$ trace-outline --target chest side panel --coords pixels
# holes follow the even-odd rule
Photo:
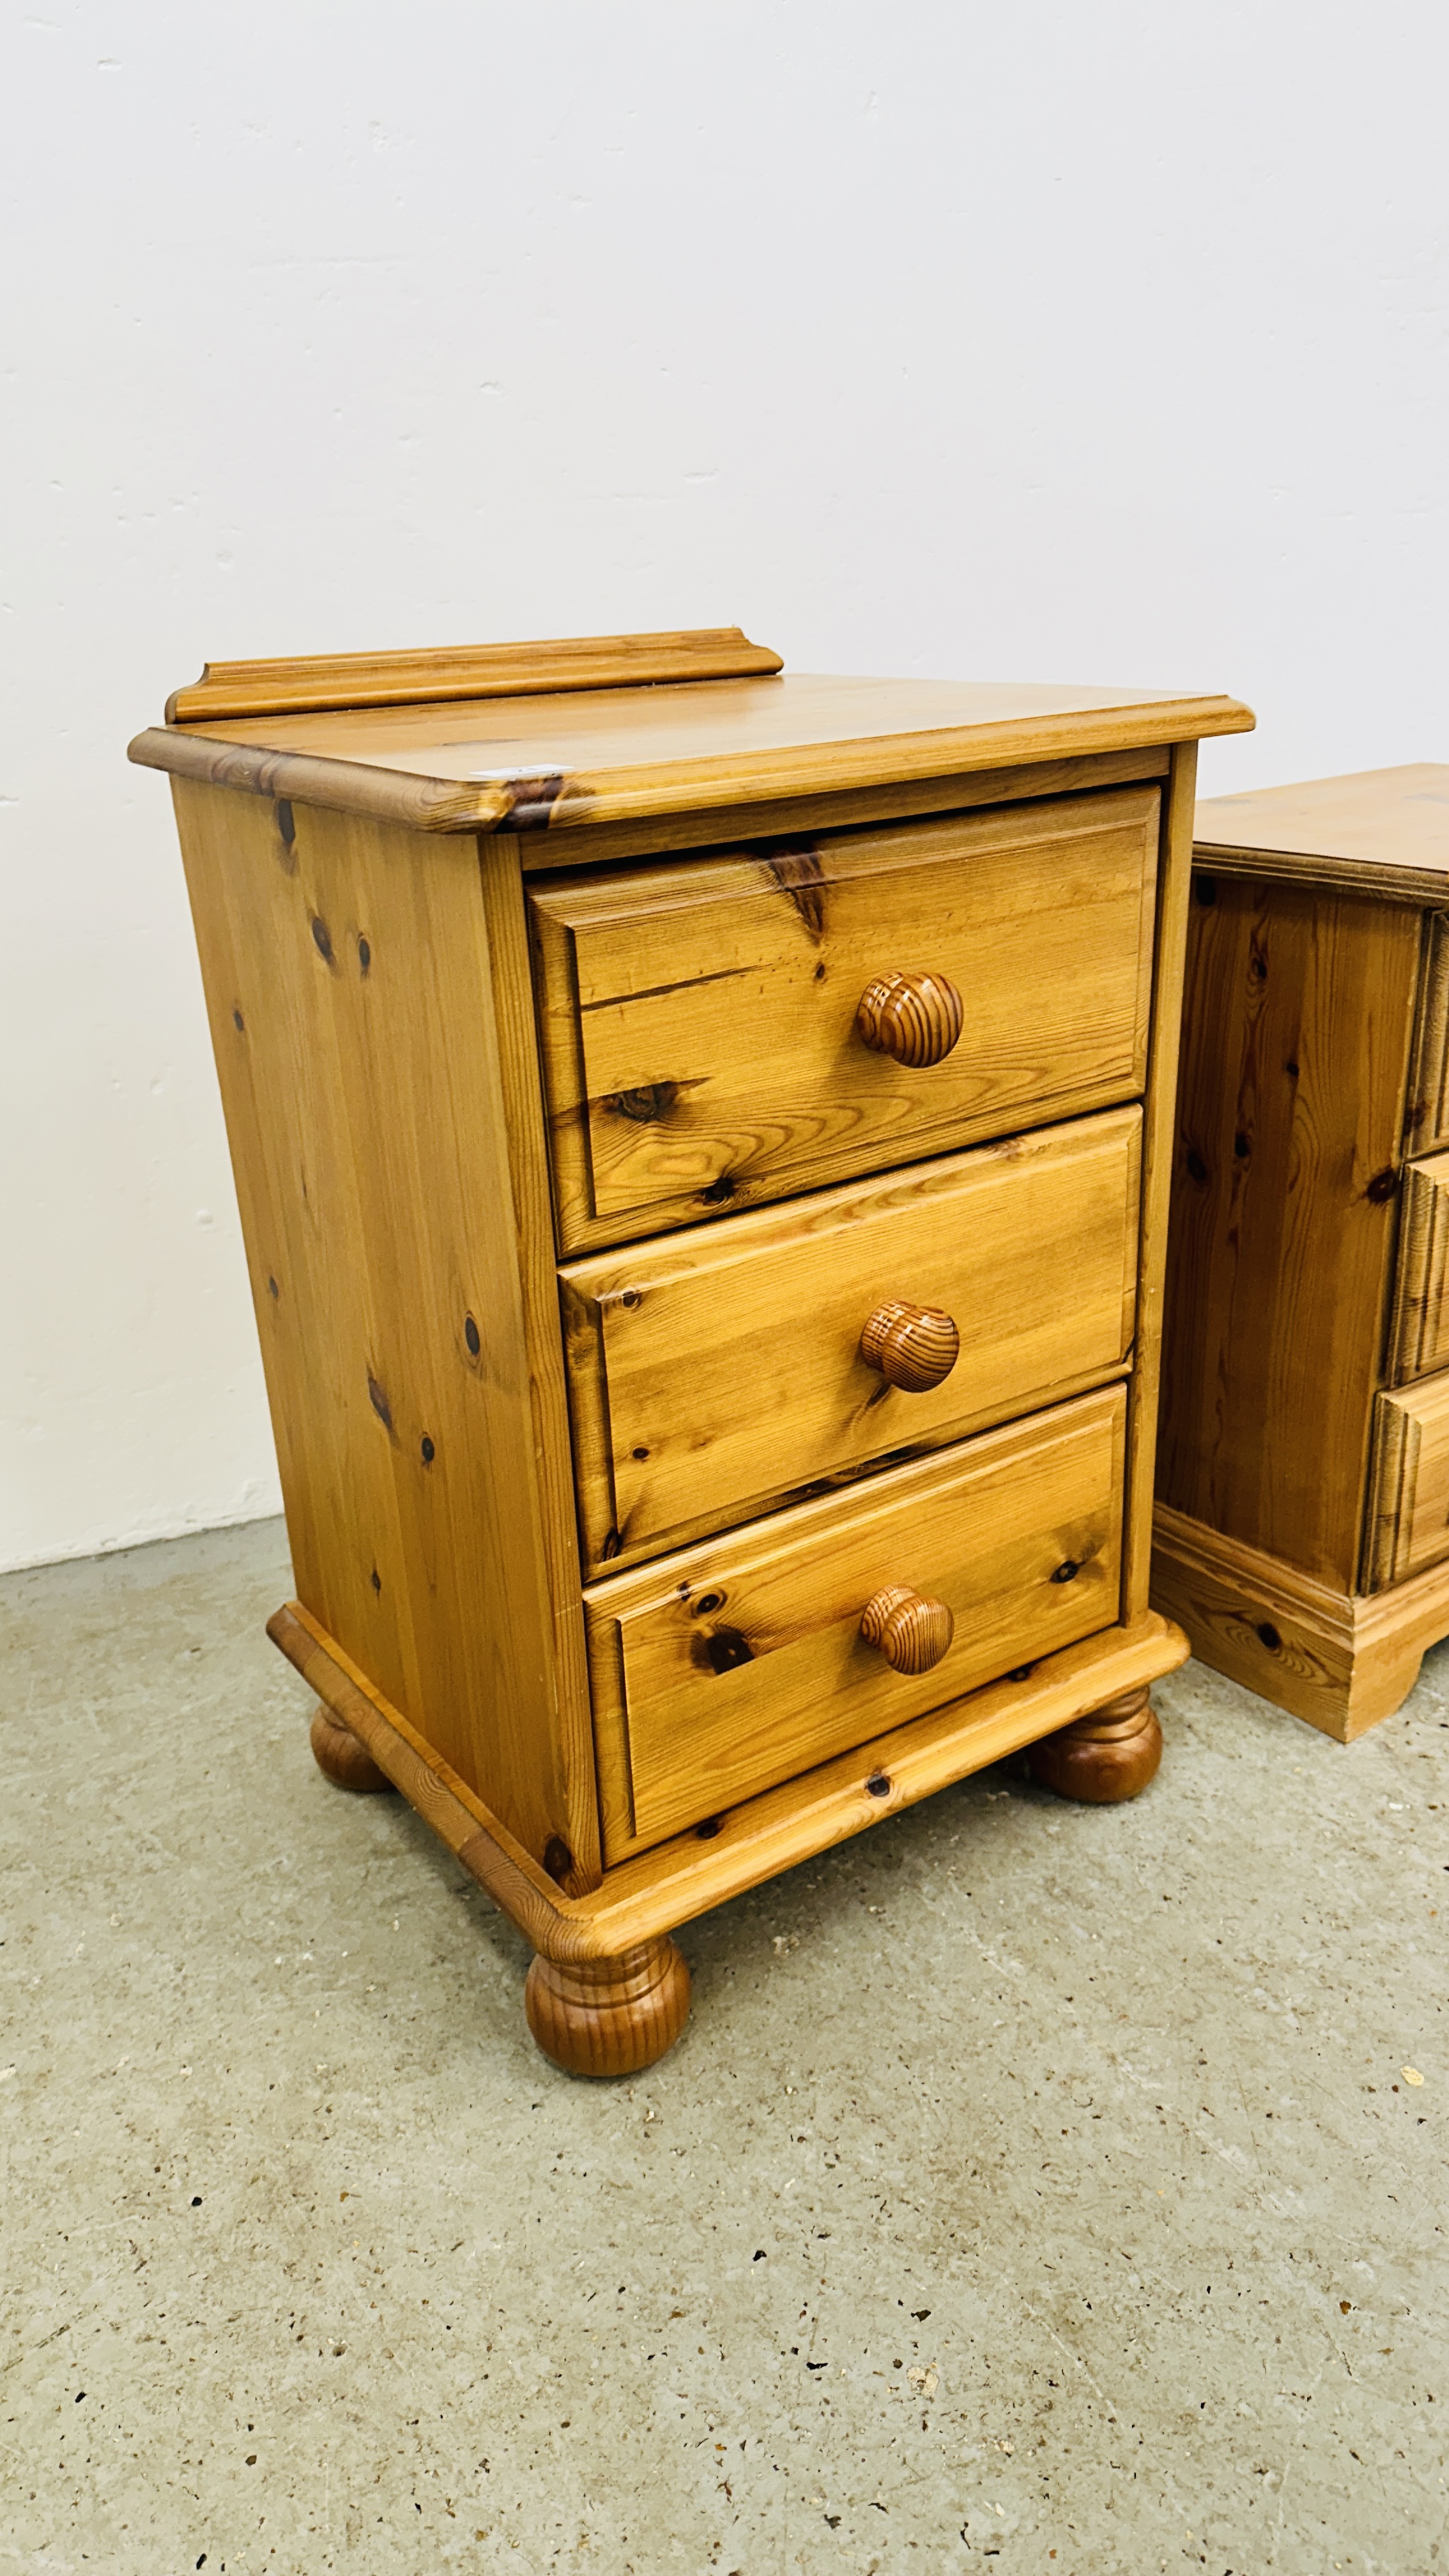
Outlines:
[[[1170,1232],[1158,1492],[1175,1509],[1350,1591],[1356,1576],[1373,1397],[1381,1376],[1397,1217],[1398,1172],[1420,943],[1419,915],[1405,908],[1265,881],[1197,875],[1191,912]]]
[[[438,840],[357,818],[181,784],[176,797],[281,1469],[299,1598],[322,1627],[538,1856],[560,1841],[585,1875],[597,1842],[586,1705],[558,1640],[569,1610],[566,1544],[538,1467],[545,1441],[567,1472],[561,1353],[541,1348],[525,1272],[548,1261],[548,1245],[522,1242],[507,1075],[510,1012],[528,1014],[520,919],[520,995],[502,992],[475,843]],[[551,1370],[557,1389],[553,1430],[536,1419]],[[575,1558],[572,1617],[582,1642]]]

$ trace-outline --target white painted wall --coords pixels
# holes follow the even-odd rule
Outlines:
[[[204,658],[739,621],[797,668],[1200,685],[1249,697],[1262,731],[1204,755],[1210,787],[1449,755],[1445,95],[1449,22],[1439,0],[1222,0],[1212,13],[1145,0],[898,0],[412,0],[250,0],[244,9],[166,0],[37,0],[4,13],[0,87],[7,251],[3,754],[0,1563],[28,1563],[269,1512],[279,1500],[227,1161],[165,784],[124,766],[124,742]]]

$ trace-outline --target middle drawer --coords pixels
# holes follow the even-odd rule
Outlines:
[[[588,1571],[631,1563],[762,1508],[849,1479],[866,1466],[937,1445],[1097,1384],[1126,1365],[1134,1334],[1141,1112],[1132,1106],[568,1265],[561,1273],[581,1530]],[[936,1373],[933,1386],[894,1382]]]

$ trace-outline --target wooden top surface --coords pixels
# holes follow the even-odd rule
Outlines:
[[[1196,810],[1195,839],[1197,859],[1227,872],[1286,876],[1397,899],[1442,904],[1449,900],[1449,765],[1423,763],[1304,782],[1199,801]]]
[[[1115,717],[1113,749],[1140,741],[1144,716],[1156,723],[1165,710],[1201,710],[1204,701],[1135,690],[1015,684],[973,684],[784,675],[769,677],[239,720],[206,725],[212,738],[323,754],[450,780],[510,781],[520,775],[636,773],[678,763],[755,761],[759,756],[944,734],[956,740],[1010,725],[1014,731],[1084,718]],[[1204,730],[1235,730],[1222,720],[1204,722]],[[1209,701],[1221,718],[1231,701]],[[958,742],[963,766],[972,744]]]
[[[131,748],[141,763],[277,795],[369,810],[439,829],[570,827],[911,780],[1251,729],[1251,712],[1228,697],[1113,687],[885,680],[785,675],[545,690],[531,695],[472,695],[444,701],[207,718],[144,733]],[[180,708],[201,694],[205,683],[172,701]]]

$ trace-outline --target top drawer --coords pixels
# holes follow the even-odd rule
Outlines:
[[[711,858],[532,882],[529,900],[561,1246],[566,1253],[599,1246],[1132,1097],[1145,1080],[1160,791],[1147,786],[831,836]],[[931,980],[923,995],[906,988],[891,1032],[905,1060],[867,1042],[857,1013],[870,987],[887,977]]]

